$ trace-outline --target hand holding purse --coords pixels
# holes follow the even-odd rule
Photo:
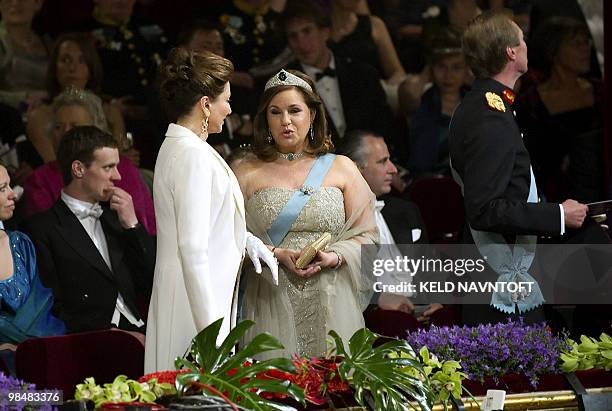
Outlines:
[[[318,252],[324,250],[330,242],[332,237],[330,233],[324,233],[323,235],[313,242],[305,247],[302,251],[300,256],[296,262],[295,266],[299,269],[302,269],[312,262]]]

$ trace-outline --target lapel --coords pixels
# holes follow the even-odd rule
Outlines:
[[[166,135],[170,137],[193,138],[198,141],[199,144],[204,144],[210,156],[216,160],[220,165],[227,173],[229,178],[233,196],[236,203],[237,210],[243,221],[245,218],[244,199],[240,187],[232,170],[214,148],[207,143],[203,141],[191,131],[186,128],[176,124],[171,123],[168,128]]]
[[[93,242],[77,218],[60,198],[54,205],[52,209],[58,218],[59,224],[57,228],[59,234],[69,246],[86,261],[109,279],[114,280],[113,274],[107,265]]]
[[[113,270],[116,272],[122,263],[124,250],[121,246],[121,242],[116,237],[117,233],[119,233],[123,230],[119,224],[118,219],[114,217],[114,212],[105,204],[103,207],[104,211],[100,219],[105,236],[110,259]]]
[[[236,204],[238,211],[244,221],[245,217],[244,200],[241,190],[234,173],[222,157],[218,153],[214,148],[207,144],[207,148],[211,154],[219,163],[226,171],[230,180],[232,191]]]

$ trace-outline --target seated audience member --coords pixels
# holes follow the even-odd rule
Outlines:
[[[135,0],[130,0],[118,2],[104,0],[96,2],[91,18],[83,23],[81,30],[91,32],[95,40],[101,60],[105,75],[102,85],[102,92],[117,99],[117,105],[127,120],[145,118],[146,112],[145,105],[149,96],[151,84],[157,68],[161,62],[166,46],[167,40],[160,26],[146,22],[134,15]]]
[[[52,51],[46,77],[46,88],[50,102],[63,91],[71,87],[88,90],[99,95],[103,79],[103,71],[99,56],[93,44],[91,37],[82,33],[68,33],[62,35],[58,38]],[[55,149],[52,143],[53,111],[50,103],[43,104],[29,113],[27,125],[27,136],[37,150],[44,162],[55,160]],[[121,148],[127,148],[126,130],[122,114],[116,106],[108,101],[103,101],[103,107],[105,116],[109,123],[110,130]],[[138,156],[129,156],[138,168]]]
[[[237,71],[242,72],[248,72],[254,79],[260,83],[286,65],[291,60],[291,54],[286,48],[286,42],[281,32],[277,28],[277,19],[282,12],[287,2],[286,0],[232,0],[220,2],[219,6],[210,5],[206,2],[206,8],[201,13],[206,16],[218,16],[218,22],[223,26],[223,34],[227,40],[226,47],[226,57],[232,61]]]
[[[382,135],[390,136],[393,118],[377,73],[371,66],[353,59],[342,57],[331,51],[327,45],[330,35],[330,21],[311,2],[295,0],[288,4],[282,16],[282,24],[288,40],[288,45],[298,60],[288,68],[300,70],[314,80],[316,88],[325,105],[329,128],[334,144],[338,144],[349,130],[370,129]]]
[[[22,111],[36,107],[46,96],[44,89],[44,77],[48,62],[48,49],[42,38],[32,30],[32,21],[42,6],[43,0],[30,0],[14,1],[2,0],[0,4],[0,12],[2,19],[0,30],[0,102],[11,106]]]
[[[64,334],[65,328],[63,323],[50,314],[53,303],[53,297],[50,290],[43,287],[39,278],[34,247],[28,236],[21,232],[0,230],[0,358],[14,373],[14,353],[16,345],[27,339],[31,338]],[[16,195],[11,189],[9,176],[5,167],[0,164],[0,222],[11,219],[15,207]]]
[[[375,210],[375,218],[380,236],[380,245],[427,243],[427,238],[423,221],[420,213],[416,205],[408,201],[390,195],[392,177],[398,171],[390,159],[388,149],[382,137],[369,131],[357,130],[349,133],[345,142],[339,149],[339,153],[347,156],[355,162],[372,191],[377,196],[377,202]],[[380,293],[377,303],[380,309],[395,310],[412,313],[414,308],[408,293],[402,294]],[[435,312],[443,308],[442,304],[434,303],[429,306],[422,315],[416,319],[420,322],[428,322]],[[398,284],[403,281],[409,281],[406,277],[392,276],[382,276],[379,280],[387,284]],[[389,253],[388,259],[402,254],[398,248],[391,252],[392,247],[382,247],[379,253],[378,258],[386,258],[379,254],[386,249]]]
[[[587,25],[569,17],[555,17],[543,23],[533,37],[534,46],[546,59],[548,66],[546,79],[541,83],[522,90],[519,97],[518,120],[525,134],[524,139],[534,166],[534,171],[538,184],[548,201],[560,202],[570,197],[584,203],[602,200],[604,171],[603,158],[603,89],[601,81],[585,77],[590,72],[592,43]]]
[[[450,175],[448,139],[448,129],[453,112],[460,102],[466,90],[465,84],[468,76],[468,70],[461,48],[461,40],[455,36],[452,32],[448,31],[435,40],[428,59],[428,68],[431,73],[433,85],[422,97],[420,106],[411,118],[409,136],[409,155],[408,166],[413,176],[417,177],[429,174]]]
[[[359,1],[351,0],[331,0],[331,19],[330,46],[335,54],[344,56],[363,63],[375,65],[380,77],[392,84],[398,84],[404,80],[406,74],[401,64],[385,23],[378,17],[367,14],[357,14],[360,6]]]
[[[253,132],[253,124],[250,116],[256,110],[256,95],[253,91],[253,78],[246,72],[234,72],[230,80],[231,88],[231,94],[232,114],[226,118],[224,127],[221,132],[209,136],[207,142],[214,147],[226,159],[233,149],[237,148],[241,145],[250,143]],[[223,28],[219,25],[205,20],[198,20],[187,26],[184,31],[179,34],[178,42],[179,46],[194,52],[208,51],[225,58],[224,40],[221,33]]]
[[[122,178],[118,169],[119,157],[117,144],[111,135],[93,126],[74,127],[63,136],[56,155],[65,185],[61,192],[61,197],[49,210],[34,216],[26,221],[25,228],[35,244],[39,270],[43,283],[52,288],[55,299],[54,311],[65,323],[69,332],[77,332],[115,328],[134,332],[143,341],[144,323],[137,307],[138,296],[148,299],[152,284],[152,277],[155,258],[154,239],[148,235],[137,219],[131,195],[114,184]]]
[[[91,92],[70,88],[57,96],[52,104],[53,120],[52,142],[56,150],[64,133],[76,126],[93,125],[105,131],[109,129],[102,107],[101,100]],[[51,161],[38,168],[29,176],[24,185],[24,214],[28,216],[38,212],[48,210],[60,197],[61,190],[63,186],[61,171],[57,161]],[[133,201],[137,216],[140,222],[150,234],[154,235],[156,231],[152,197],[141,177],[139,172],[130,161],[121,156],[118,168],[121,178],[116,185],[129,193]]]

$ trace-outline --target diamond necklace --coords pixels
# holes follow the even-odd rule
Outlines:
[[[288,154],[278,152],[278,156],[289,161],[292,161],[297,159],[303,157],[305,153],[303,152],[295,153],[286,153]]]

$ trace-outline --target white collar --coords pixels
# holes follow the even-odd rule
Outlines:
[[[386,203],[382,200],[377,200],[375,203],[375,210],[379,212],[384,208],[385,204]]]
[[[86,211],[91,209],[98,205],[98,202],[94,203],[86,202],[75,198],[67,194],[62,189],[61,193],[61,197],[62,201],[66,204],[73,214],[75,214],[79,211],[85,210]]]
[[[315,74],[323,72],[324,69],[320,69],[320,68],[302,63],[301,64],[301,65],[304,70],[304,72],[312,78],[312,80],[316,82],[315,78]],[[335,63],[335,59],[334,55],[331,51],[330,53],[331,55],[329,63],[328,68],[335,70],[336,68]]]

